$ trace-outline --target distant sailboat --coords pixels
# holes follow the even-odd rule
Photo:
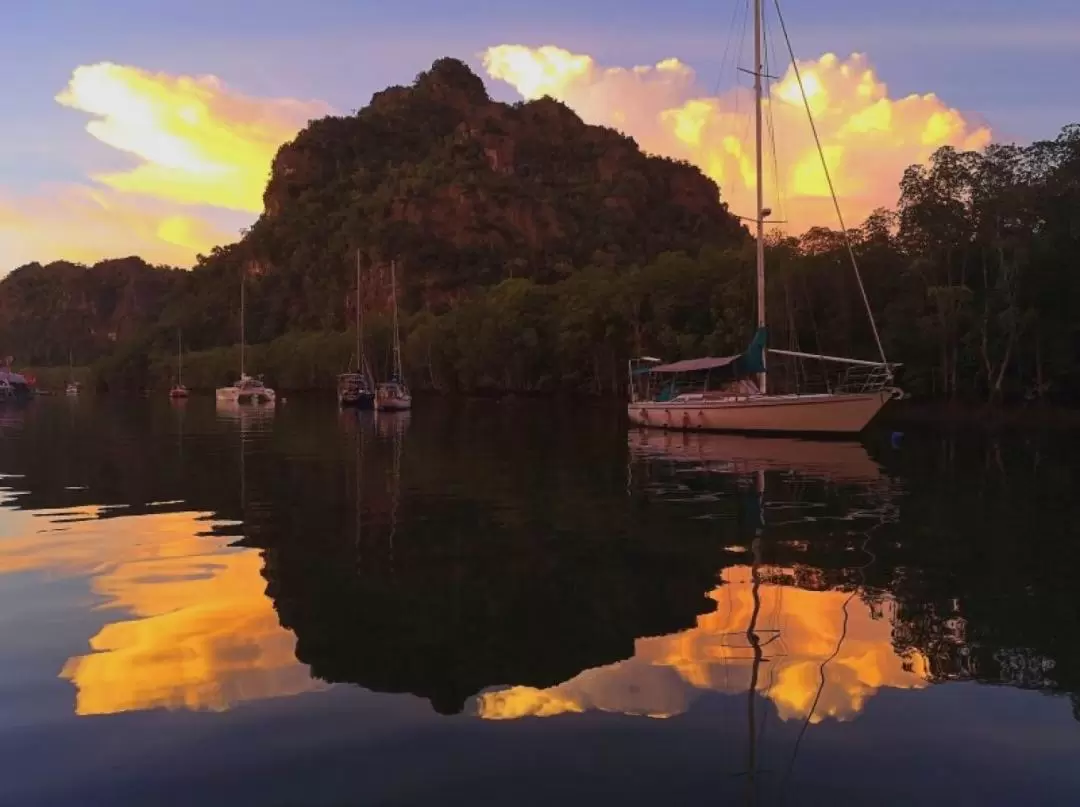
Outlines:
[[[69,377],[65,389],[65,393],[67,396],[74,397],[78,396],[80,392],[81,386],[74,378],[73,367],[73,358],[72,353],[69,349]]]
[[[183,399],[189,397],[189,391],[183,383],[183,361],[182,332],[178,330],[178,368],[177,381],[170,390],[169,395],[171,399]]]
[[[376,390],[375,407],[377,411],[402,411],[411,409],[411,395],[405,382],[401,358],[401,354],[396,286],[396,262],[391,261],[391,270],[392,302],[393,325],[393,345],[392,374],[388,381],[379,383]]]
[[[771,211],[764,206],[763,148],[762,144],[763,56],[763,0],[754,0],[755,36],[754,56],[756,145],[757,332],[747,352],[736,356],[692,359],[666,364],[650,356],[630,361],[628,415],[633,425],[670,429],[773,433],[857,433],[863,430],[889,400],[901,394],[893,385],[895,365],[887,362],[857,267],[855,271],[881,360],[871,361],[770,349],[766,348],[766,324],[764,224]],[[838,382],[822,394],[771,394],[767,392],[766,353],[848,367]],[[793,63],[801,90],[798,65]]]
[[[245,294],[246,274],[241,276],[240,340],[240,379],[236,384],[216,389],[216,400],[222,403],[252,405],[274,405],[276,398],[274,390],[266,386],[261,380],[247,375],[245,371],[245,342],[246,338],[245,321],[246,298]]]
[[[362,330],[361,305],[361,276],[360,249],[356,250],[356,296],[355,327],[356,331],[355,370],[340,374],[337,381],[338,402],[340,406],[350,406],[362,409],[372,409],[375,396],[371,376],[364,353]]]
[[[30,379],[23,375],[14,372],[12,368],[13,357],[8,357],[0,361],[0,404],[7,402],[19,402],[30,400],[33,396],[32,383]]]

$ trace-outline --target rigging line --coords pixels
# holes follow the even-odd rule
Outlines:
[[[749,10],[750,0],[747,0],[742,4],[745,12],[742,19],[742,27],[739,36],[739,49],[734,58],[738,62],[744,61],[746,45],[748,21],[750,16]],[[738,90],[742,88],[741,81],[741,73],[736,71],[735,113],[738,117],[739,111],[739,103],[741,94]],[[744,141],[748,135],[749,123],[748,119],[743,122],[745,123],[742,140]]]
[[[766,33],[765,45],[766,59],[766,66],[765,73],[768,103],[766,108],[770,143],[772,150],[772,157],[774,177],[775,208],[778,213],[773,217],[781,221],[787,221],[786,207],[783,196],[779,168],[775,129],[773,100],[769,83],[771,74],[768,56],[770,51],[768,47],[768,33]],[[767,15],[763,15],[763,28],[767,26]]]
[[[773,0],[791,62],[819,155],[821,163],[850,260],[852,264],[858,287],[867,312],[874,338],[883,364],[888,368],[888,364],[879,333],[857,263],[850,235],[845,223],[825,157],[818,132],[804,87],[801,74],[786,26],[780,6],[780,0]]]
[[[833,653],[821,663],[819,670],[820,683],[809,712],[802,725],[796,740],[791,759],[781,789],[780,804],[784,803],[788,784],[802,740],[816,710],[825,685],[825,667],[834,660],[839,653],[846,638],[849,618],[848,606],[860,589],[855,588],[844,601],[842,608],[843,618],[841,634]]]
[[[820,683],[809,712],[798,734],[790,761],[781,788],[780,804],[785,802],[787,789],[801,743],[807,728],[815,712],[825,685],[825,669],[838,655],[846,639],[849,616],[848,607],[851,601],[865,586],[865,570],[877,561],[877,556],[869,549],[868,545],[875,531],[889,521],[888,514],[882,514],[877,523],[863,531],[863,540],[860,549],[870,558],[857,568],[860,578],[860,584],[854,588],[844,602],[842,608],[844,616],[841,633],[835,649],[830,657],[824,660],[819,669]]]
[[[728,29],[727,37],[724,50],[721,58],[716,82],[714,86],[714,95],[718,96],[720,91],[720,85],[726,72],[727,60],[738,23],[738,13],[741,8],[745,8],[745,0],[741,1],[737,0],[732,4],[732,14]]]

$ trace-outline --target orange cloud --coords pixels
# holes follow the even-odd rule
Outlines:
[[[566,103],[589,122],[615,127],[636,138],[645,150],[693,162],[718,183],[733,212],[752,217],[755,193],[753,99],[751,91],[741,87],[717,96],[699,94],[694,71],[675,58],[635,68],[601,67],[591,57],[550,46],[531,48],[519,45],[501,45],[487,49],[482,60],[490,77],[508,82],[528,100],[547,94]],[[858,225],[875,207],[895,205],[901,173],[909,164],[925,161],[941,145],[977,150],[990,143],[991,131],[974,123],[932,94],[892,98],[865,55],[855,53],[845,60],[829,53],[816,60],[798,63],[847,224]],[[765,204],[787,222],[782,228],[795,233],[814,225],[837,226],[836,219],[793,69],[789,68],[780,81],[772,85],[767,109],[775,136],[775,163],[770,154],[765,161]]]
[[[191,266],[197,253],[208,253],[213,246],[235,240],[235,234],[192,212],[167,205],[139,203],[115,191],[79,185],[61,185],[32,196],[19,198],[0,195],[0,252],[4,257],[7,269],[32,260],[48,261],[60,259],[89,263],[108,257],[136,254],[151,262],[180,266]]]
[[[280,144],[292,138],[310,118],[329,113],[326,103],[249,97],[231,89],[214,76],[174,76],[146,71],[133,67],[104,62],[76,68],[66,88],[55,97],[58,103],[93,115],[86,130],[99,141],[138,158],[141,163],[128,172],[95,175],[94,179],[118,191],[142,194],[185,204],[201,204],[254,213],[260,212],[271,162]]]

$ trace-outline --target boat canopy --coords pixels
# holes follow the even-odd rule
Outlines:
[[[683,360],[667,364],[659,365],[647,368],[647,372],[671,374],[704,371],[727,366],[736,361],[741,354],[725,357],[707,357]]]
[[[739,378],[765,372],[764,355],[767,334],[765,328],[759,328],[750,345],[744,353],[725,357],[706,357],[683,360],[671,363],[638,368],[634,374],[675,374],[704,372],[731,366],[734,377]]]

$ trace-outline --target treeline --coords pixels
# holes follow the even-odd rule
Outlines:
[[[981,402],[1049,400],[1076,403],[1080,397],[1080,191],[1080,126],[1069,126],[1057,138],[1025,146],[995,145],[980,153],[941,148],[927,164],[906,170],[895,211],[880,210],[847,234],[818,227],[799,237],[773,237],[768,245],[770,346],[872,359],[879,355],[848,257],[849,245],[858,262],[887,358],[904,364],[902,386],[916,397]],[[419,258],[401,263],[404,358],[414,387],[461,393],[570,392],[604,395],[622,392],[627,358],[646,353],[670,359],[743,350],[753,331],[754,248],[749,240],[724,239],[722,245],[666,251],[640,263],[620,258],[618,250],[597,253],[590,264],[520,277],[507,265],[487,285],[467,284],[432,295],[421,293],[433,275]],[[230,258],[231,278],[220,262],[175,282],[160,320],[117,344],[93,369],[98,385],[110,389],[166,386],[174,374],[177,330],[201,352],[186,357],[184,380],[194,387],[213,387],[233,380],[239,367],[237,347],[214,347],[235,341],[239,277],[247,277],[249,353],[247,367],[283,389],[330,388],[352,359],[354,338],[346,329],[352,318],[349,268],[341,254],[335,259],[334,292],[316,312],[306,303],[308,290],[319,288],[320,276],[313,268],[301,284],[282,287],[272,273]],[[385,306],[367,319],[364,345],[378,373],[384,373],[390,353]],[[196,282],[201,271],[215,282]]]
[[[1071,126],[1054,139],[1023,147],[994,145],[981,154],[943,148],[924,166],[913,166],[904,174],[897,211],[878,211],[849,236],[889,360],[903,362],[903,387],[917,397],[969,401],[1080,400],[1080,201],[1080,126]],[[517,277],[465,293],[441,310],[421,309],[403,317],[405,365],[413,385],[448,392],[580,392],[601,395],[621,392],[628,357],[647,353],[670,359],[743,350],[754,328],[753,244],[725,249],[703,248],[697,255],[667,253],[644,265],[592,264],[552,283]],[[771,346],[872,359],[879,355],[851,266],[845,234],[818,227],[798,238],[775,237],[768,246],[768,295]],[[288,334],[252,350],[249,366],[285,388],[329,388],[352,354],[352,335],[325,333]],[[191,381],[223,383],[237,367],[235,349],[189,358]],[[366,345],[378,371],[389,359],[389,331],[384,317],[368,326]],[[164,383],[171,359],[159,355],[146,382]]]

